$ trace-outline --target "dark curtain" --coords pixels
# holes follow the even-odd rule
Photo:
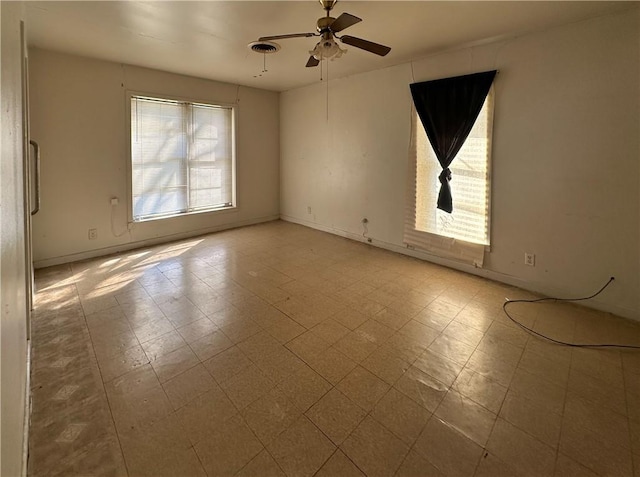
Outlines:
[[[443,170],[439,176],[441,186],[436,207],[451,214],[453,208],[451,189],[449,183],[451,179],[451,172],[449,166],[463,145],[471,130],[483,105],[497,71],[486,72],[411,84],[410,89],[417,112],[440,164]]]

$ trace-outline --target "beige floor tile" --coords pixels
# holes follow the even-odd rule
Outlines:
[[[482,339],[484,335],[481,331],[465,325],[459,322],[453,321],[443,330],[442,333],[467,344],[474,347],[478,345]]]
[[[283,316],[274,320],[269,324],[265,326],[265,328],[269,334],[281,343],[284,344],[288,342],[307,331],[304,327],[284,315]]]
[[[410,365],[408,362],[397,356],[397,354],[386,345],[377,349],[361,362],[361,366],[369,371],[389,384],[393,384],[409,369]]]
[[[366,415],[365,411],[353,402],[338,390],[334,388],[326,394],[308,410],[305,414],[317,427],[337,445],[341,444]]]
[[[367,315],[351,308],[346,308],[333,315],[331,318],[337,322],[350,330],[354,330],[369,319]]]
[[[224,334],[222,330],[218,330],[208,334],[202,338],[191,342],[190,345],[191,348],[201,361],[204,361],[220,353],[233,346],[233,342]]]
[[[472,305],[468,305],[455,316],[455,321],[484,333],[488,330],[492,323],[497,312],[488,312]]]
[[[497,416],[483,407],[453,390],[450,390],[445,397],[437,409],[433,414],[461,433],[481,446],[485,446],[492,429]]]
[[[640,455],[640,421],[635,420],[631,419],[629,421],[631,441],[632,450],[634,454]]]
[[[526,475],[631,475],[640,469],[640,362],[633,352],[564,348],[522,333],[502,312],[503,297],[520,298],[534,296],[524,291],[280,221],[75,264],[37,273],[38,292],[33,320],[32,392],[33,404],[30,450],[31,475],[203,475],[205,470],[214,475],[305,475],[331,476],[396,473],[399,477],[431,475],[475,476]],[[549,303],[540,305],[511,305],[510,312],[526,325],[564,339],[632,341],[640,328],[622,319],[577,306]],[[376,401],[376,389],[386,391],[364,420],[358,421],[367,412],[331,386],[343,382],[360,401]],[[360,468],[317,428],[345,446],[359,439]],[[282,442],[278,450],[282,468],[262,445],[275,440]],[[493,414],[501,411],[484,450],[467,436],[484,443]],[[287,309],[303,326],[271,305]],[[352,379],[356,372],[373,379]]]
[[[427,307],[414,317],[413,319],[441,333],[453,320],[453,318],[443,315],[432,310]]]
[[[278,389],[282,391],[303,413],[309,408],[331,389],[331,384],[310,368],[306,366],[299,371],[286,379],[278,385]]]
[[[373,418],[410,446],[414,443],[417,438],[431,416],[431,413],[392,387],[387,393],[376,405],[370,414]]]
[[[569,366],[563,365],[557,362],[526,350],[525,350],[519,363],[518,362],[518,367],[523,369],[528,372],[537,376],[543,377],[557,385],[563,387],[567,386],[569,374]]]
[[[420,356],[416,360],[412,365],[417,368],[448,386],[451,386],[463,368],[463,365],[442,356],[428,349]]]
[[[231,323],[225,325],[219,328],[234,344],[236,344],[264,330],[253,320],[247,317],[248,318],[240,318]]]
[[[474,352],[474,347],[448,336],[443,334],[431,343],[428,349],[433,352],[445,357],[460,364],[464,365]]]
[[[532,352],[563,364],[570,364],[572,357],[572,348],[560,345],[540,339],[530,339],[527,343],[525,347],[526,350]]]
[[[519,327],[516,326],[503,324],[498,322],[493,322],[486,332],[486,336],[491,336],[515,346],[522,348],[524,348],[528,340],[530,335],[525,331]]]
[[[438,406],[448,391],[448,386],[433,378],[415,367],[412,367],[392,386],[432,413]]]
[[[140,391],[160,387],[160,383],[152,367],[148,364],[136,369],[105,384],[105,390],[107,395],[110,399],[118,397],[126,398],[126,396],[133,395]]]
[[[367,475],[393,476],[402,463],[410,448],[393,434],[370,417],[366,417],[341,446],[341,450]]]
[[[383,344],[395,332],[393,329],[386,326],[373,319],[370,319],[364,323],[355,330],[354,331],[366,339],[379,345]]]
[[[258,362],[274,352],[278,352],[282,347],[281,343],[268,332],[264,331],[252,336],[243,342],[239,343],[238,347],[251,361]]]
[[[640,392],[636,392],[634,386],[640,387],[640,384],[636,383],[634,384],[628,383],[627,386],[626,398],[627,404],[627,413],[630,419],[640,421]]]
[[[545,407],[550,413],[563,414],[566,392],[564,388],[548,380],[544,377],[532,374],[521,368],[518,368],[513,376],[509,389],[514,392]]]
[[[499,459],[512,467],[518,472],[536,475],[553,475],[556,457],[555,450],[504,420],[499,418],[496,423],[486,446],[487,450]]]
[[[233,346],[205,361],[203,363],[205,367],[214,379],[219,383],[221,383],[231,378],[252,364],[252,363],[237,346]]]
[[[414,445],[414,450],[427,460],[441,472],[446,475],[459,476],[472,476],[484,450],[475,443],[458,432],[439,419],[434,416],[429,421]]]
[[[201,362],[188,345],[161,356],[151,363],[151,364],[161,383],[163,383],[191,368]]]
[[[234,416],[237,412],[234,406],[224,393],[218,387],[214,387],[206,393],[200,395],[178,410],[176,414],[179,418],[192,444],[194,445],[212,435],[222,422]]]
[[[461,311],[462,307],[456,305],[439,298],[437,298],[428,305],[427,309],[452,319]]]
[[[344,455],[343,451],[337,450],[333,454],[315,475],[315,477],[364,477],[364,475],[350,459]]]
[[[631,451],[621,447],[612,442],[603,439],[599,432],[594,432],[581,426],[566,417],[563,422],[560,440],[559,451],[599,475],[633,476],[633,464]]]
[[[240,411],[275,387],[275,383],[266,376],[259,368],[254,365],[250,365],[232,377],[220,384],[222,388],[233,403]]]
[[[570,395],[574,395],[599,406],[605,407],[620,414],[627,415],[627,400],[623,389],[616,387],[607,385],[607,383],[597,378],[582,373],[573,369],[570,371],[567,391]]]
[[[298,356],[302,360],[306,361],[325,350],[331,345],[309,330],[286,344],[287,348]]]
[[[336,448],[305,416],[301,416],[298,420],[269,444],[267,448],[278,464],[283,469],[287,476],[313,476],[333,453]]]
[[[193,308],[186,309],[182,310],[178,310],[168,313],[165,312],[167,319],[177,328],[187,325],[201,319],[206,318],[206,315],[201,311],[194,305]]]
[[[136,428],[150,425],[157,421],[162,419],[172,413],[172,407],[162,388],[159,386],[148,388],[140,388],[125,394],[117,393],[108,393],[109,404],[114,421],[119,432],[126,429]]]
[[[268,393],[255,401],[242,411],[242,415],[249,426],[265,446],[291,425],[302,413],[280,390],[274,389]]]
[[[180,423],[173,414],[147,427],[125,431],[120,433],[119,437],[129,473],[129,475],[152,476],[164,476],[171,477],[177,475],[206,476],[205,472],[201,465],[199,460],[184,432]]]
[[[573,358],[571,364],[572,369],[593,377],[605,382],[610,386],[624,388],[624,377],[622,369],[622,362],[620,353],[617,351],[607,351],[588,349],[573,349]]]
[[[404,326],[412,319],[407,316],[402,315],[394,311],[385,308],[378,313],[373,316],[372,319],[387,327],[396,331],[400,330]]]
[[[427,347],[440,335],[440,332],[415,320],[411,320],[404,325],[398,332],[398,333],[406,336],[413,340],[418,342]]]
[[[333,347],[354,361],[358,363],[367,358],[379,345],[369,340],[355,332],[350,332],[334,344]]]
[[[173,330],[155,339],[146,342],[141,345],[150,361],[153,361],[160,357],[186,345],[186,343],[177,331]]]
[[[451,388],[479,404],[495,414],[499,412],[507,392],[507,388],[492,380],[487,378],[476,372],[466,368],[461,371]]]
[[[196,452],[204,468],[208,475],[233,475],[239,471],[261,452],[263,447],[259,440],[255,437],[249,428],[239,415],[236,415],[221,423],[211,434],[194,446]]]
[[[395,475],[397,477],[444,477],[445,475],[429,462],[418,454],[415,450],[411,450],[407,455],[405,459]]]
[[[476,350],[467,363],[465,368],[476,372],[487,378],[497,382],[503,386],[508,387],[510,384],[517,367],[517,360],[510,360],[500,356],[495,356]]]
[[[141,344],[157,338],[169,332],[174,330],[173,324],[164,317],[140,326],[133,326],[133,330]]]
[[[209,318],[204,318],[178,328],[177,329],[178,332],[188,344],[200,339],[218,330],[218,326],[212,322]]]
[[[564,412],[564,418],[576,425],[590,430],[598,435],[601,440],[629,449],[631,448],[629,425],[629,421],[625,416],[583,399],[572,395],[568,395],[566,400]]]
[[[429,344],[421,342],[401,333],[397,333],[386,341],[382,348],[389,351],[400,358],[409,363],[413,363],[421,353],[422,354],[426,349]]]
[[[305,363],[289,350],[282,345],[278,350],[267,355],[256,361],[256,364],[265,375],[276,384],[281,382],[304,367]]]
[[[520,474],[506,464],[501,461],[491,453],[485,452],[481,458],[475,473],[473,477],[513,477],[527,474]]]
[[[520,394],[509,391],[506,397],[500,413],[500,417],[536,438],[552,447],[556,447],[559,441],[562,419],[561,415],[549,411],[549,407],[545,406],[545,404],[535,400],[531,400]]]
[[[148,359],[141,346],[136,346],[121,353],[112,356],[103,360],[99,364],[103,382],[108,382],[139,367],[149,363]]]
[[[239,477],[285,477],[284,473],[266,450],[263,450],[244,467],[235,475]]]
[[[330,344],[333,344],[347,334],[351,330],[333,319],[329,319],[320,323],[311,329],[310,331],[320,337],[324,341]]]
[[[640,354],[633,350],[625,350],[621,352],[621,357],[624,371],[638,375],[640,375]]]
[[[199,364],[181,374],[163,383],[163,388],[174,409],[178,409],[197,397],[202,394],[217,386],[215,382],[203,365]]]
[[[92,342],[96,357],[99,362],[105,359],[124,352],[139,345],[139,343],[133,331],[128,331],[116,335],[98,336],[92,336]],[[39,349],[44,352],[44,345]],[[54,348],[59,349],[59,345]]]
[[[342,353],[334,348],[330,347],[324,351],[311,357],[308,361],[308,365],[334,386],[340,381],[356,367],[357,363],[352,360]]]
[[[362,367],[358,366],[341,381],[336,387],[350,399],[363,409],[367,411],[371,411],[378,401],[389,390],[389,385]]]
[[[596,477],[596,474],[587,468],[559,452],[556,463],[555,472],[555,477]]]

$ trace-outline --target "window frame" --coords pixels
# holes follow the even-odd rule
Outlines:
[[[172,219],[201,214],[223,214],[238,210],[237,195],[237,141],[238,107],[237,103],[216,102],[209,100],[203,100],[166,94],[144,92],[133,90],[126,90],[125,102],[127,149],[127,181],[128,223],[135,224]],[[231,109],[231,155],[231,205],[222,207],[187,211],[169,215],[155,216],[139,219],[134,219],[133,185],[132,119],[131,112],[132,100],[136,97],[154,100],[175,102],[224,108]]]
[[[483,258],[478,261],[477,257],[480,249],[485,253],[491,252],[492,235],[493,175],[494,135],[495,124],[496,94],[495,83],[490,89],[485,101],[490,101],[490,108],[487,112],[488,118],[488,129],[487,136],[489,140],[488,147],[487,174],[489,185],[487,197],[487,234],[488,244],[481,244],[439,234],[435,232],[423,231],[416,228],[418,178],[417,174],[418,152],[417,128],[423,127],[413,104],[411,104],[411,131],[407,196],[407,213],[405,219],[403,241],[408,248],[423,251],[443,258],[452,259],[468,263],[481,268],[483,264]],[[455,195],[454,197],[454,211],[455,209]]]

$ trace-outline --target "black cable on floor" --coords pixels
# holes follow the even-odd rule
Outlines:
[[[536,303],[548,301],[559,302],[574,302],[588,300],[597,296],[601,293],[616,279],[612,276],[607,283],[599,290],[590,296],[578,298],[562,298],[548,297],[536,299],[526,299],[508,300],[502,305],[503,310],[509,319],[524,330],[539,337],[560,345],[583,348],[603,348],[607,347],[633,349],[640,349],[640,346],[632,345],[612,344],[606,343],[600,344],[578,343],[570,343],[555,339],[533,330],[519,322],[508,313],[507,306],[514,303]]]

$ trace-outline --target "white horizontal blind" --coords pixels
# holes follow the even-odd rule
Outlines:
[[[212,210],[233,205],[233,108],[133,96],[131,102],[132,192],[134,221],[170,216],[197,211]]]
[[[453,258],[471,263],[477,266],[482,266],[485,246],[490,245],[490,202],[491,180],[490,162],[493,113],[493,87],[487,97],[480,113],[465,143],[450,166],[452,179],[450,183],[453,199],[453,212],[449,214],[437,208],[437,200],[440,184],[438,179],[441,169],[425,131],[415,111],[412,120],[414,127],[412,137],[412,146],[410,156],[411,173],[405,227],[405,243],[448,258]]]

